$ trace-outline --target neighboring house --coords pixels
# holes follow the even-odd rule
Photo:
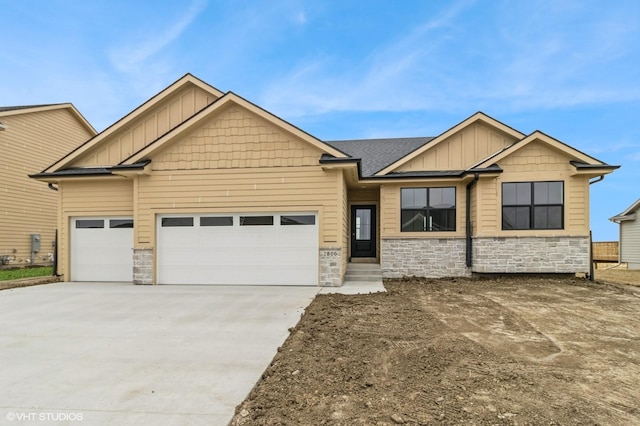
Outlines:
[[[40,183],[29,179],[28,174],[42,169],[63,155],[92,137],[97,133],[72,104],[65,104],[0,107],[0,264],[21,265],[48,262],[52,260],[54,249],[53,245],[57,223],[57,208],[58,194]]]
[[[640,198],[621,213],[608,219],[619,224],[619,262],[628,264],[628,269],[640,269],[640,221],[637,216],[637,211],[640,207]]]
[[[224,93],[187,74],[119,121],[33,178],[59,185],[60,273],[72,281],[132,281],[137,284],[262,284],[339,286],[349,261],[360,258],[380,263],[384,277],[419,276],[469,276],[474,273],[586,273],[589,269],[589,180],[617,169],[537,131],[527,135],[479,112],[436,137],[337,141],[322,141],[233,93]]]

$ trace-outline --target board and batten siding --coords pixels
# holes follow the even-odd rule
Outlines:
[[[148,111],[111,135],[104,141],[98,144],[72,163],[72,167],[85,166],[101,166],[117,164],[143,148],[217,99],[211,94],[193,84],[189,84]]]
[[[30,112],[21,111],[14,115],[3,115],[0,120],[7,128],[0,132],[0,240],[0,256],[12,256],[17,264],[24,264],[31,256],[31,234],[41,234],[41,248],[35,259],[38,262],[49,260],[53,252],[53,244],[57,222],[57,213],[58,193],[48,188],[47,184],[30,179],[27,175],[39,172],[59,158],[91,137],[94,133],[82,123],[69,108],[62,107],[53,109]]]
[[[65,181],[60,183],[59,190],[60,195],[59,222],[59,249],[60,259],[58,263],[58,274],[65,275],[69,271],[70,263],[70,221],[72,217],[134,216],[133,197],[133,180],[117,177],[99,179],[79,181]]]
[[[496,178],[481,178],[478,183],[479,201],[479,219],[477,228],[474,232],[475,236],[487,237],[496,236],[570,236],[589,236],[589,177],[577,175],[573,176],[574,168],[569,164],[570,159],[564,154],[540,142],[532,142],[526,146],[500,161],[499,165],[504,171]],[[532,231],[502,230],[502,201],[501,194],[502,183],[509,182],[531,182],[534,181],[564,181],[564,229],[558,230],[538,230]]]
[[[620,261],[628,264],[629,269],[640,269],[640,222],[636,219],[634,220],[624,221],[620,222]]]
[[[476,123],[466,127],[430,148],[422,154],[399,167],[396,171],[450,170],[463,170],[497,152],[514,142],[515,138],[488,126]]]

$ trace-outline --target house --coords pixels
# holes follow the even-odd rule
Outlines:
[[[609,220],[619,224],[619,263],[627,263],[629,269],[640,269],[640,221],[636,220],[636,213],[640,206],[640,198],[621,213],[610,218]]]
[[[72,104],[65,104],[0,107],[0,216],[2,220],[0,224],[0,265],[20,265],[51,262],[54,251],[53,243],[57,226],[57,208],[58,194],[47,186],[29,179],[28,174],[36,170],[41,170],[97,133]]]
[[[341,286],[348,262],[365,259],[380,264],[384,277],[419,276],[469,276],[475,273],[586,273],[589,268],[589,180],[609,173],[616,169],[539,131],[526,135],[480,112],[435,137],[336,141],[322,141],[232,92],[222,92],[188,73],[88,142],[32,177],[59,186],[60,270],[67,281],[132,281],[136,284],[261,284]]]

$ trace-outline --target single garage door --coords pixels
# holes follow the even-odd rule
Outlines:
[[[132,281],[133,273],[133,219],[129,217],[88,217],[86,218],[72,218],[71,223],[71,281]]]
[[[158,247],[157,270],[159,284],[310,285],[318,285],[318,234],[317,215],[308,213],[267,214],[185,215],[158,216]]]

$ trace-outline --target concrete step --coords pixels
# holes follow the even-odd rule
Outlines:
[[[376,264],[378,263],[376,258],[374,257],[372,258],[353,258],[349,261],[354,264],[358,263],[359,264],[363,263],[370,264]]]
[[[379,264],[365,263],[348,263],[345,275],[345,282],[370,282],[368,283],[382,282],[382,276],[381,269]]]
[[[382,277],[380,276],[362,275],[345,275],[345,282],[378,282],[382,282]]]
[[[365,263],[348,263],[347,268],[347,270],[380,270],[381,268],[379,264]]]
[[[371,275],[382,276],[381,271],[378,267],[378,269],[351,269],[347,268],[346,273],[348,275]]]

